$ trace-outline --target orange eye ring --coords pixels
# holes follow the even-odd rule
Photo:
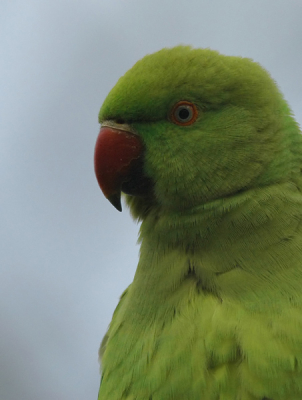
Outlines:
[[[193,124],[196,120],[198,116],[198,111],[196,105],[188,101],[179,101],[174,105],[170,114],[170,118],[172,122],[178,125],[183,126],[188,126]]]

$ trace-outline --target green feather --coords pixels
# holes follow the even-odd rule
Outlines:
[[[302,196],[301,192],[302,142],[299,129],[284,98],[267,72],[258,64],[248,59],[224,56],[215,51],[179,46],[172,49],[164,49],[141,60],[121,78],[109,94],[100,111],[100,122],[111,119],[128,123],[141,137],[146,148],[144,173],[154,181],[154,191],[143,197],[125,197],[134,217],[142,221],[140,232],[140,258],[133,282],[124,293],[114,315],[101,349],[102,375],[99,400],[202,400],[302,400]],[[174,104],[181,100],[192,101],[200,111],[197,121],[189,126],[177,126],[168,119]]]

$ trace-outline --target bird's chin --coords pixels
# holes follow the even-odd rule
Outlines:
[[[143,172],[143,159],[140,158],[133,163],[134,164],[129,173],[126,180],[123,181],[121,187],[121,191],[126,194],[133,196],[145,196],[149,194],[152,189],[153,185],[151,178],[147,177]]]

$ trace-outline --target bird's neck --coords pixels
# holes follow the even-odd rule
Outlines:
[[[293,213],[300,215],[302,197],[300,190],[295,182],[288,181],[248,190],[226,198],[218,199],[194,208],[182,211],[161,211],[153,215],[151,214],[142,222],[140,233],[140,240],[143,245],[151,246],[155,252],[174,250],[191,255],[197,255],[219,245],[223,248],[232,246],[233,242],[237,242],[254,236],[262,240],[265,235],[267,244],[274,243],[275,235],[281,236],[285,233],[285,229],[293,230],[297,222],[293,217]],[[267,236],[267,229],[272,227],[272,223],[275,229]],[[252,243],[248,241],[245,246],[252,247]]]
[[[302,230],[300,222],[302,218],[302,197],[295,184],[288,182],[239,194],[231,198],[216,201],[185,213],[168,213],[143,221],[141,228],[141,246],[140,259],[132,287],[133,294],[143,315],[153,312],[157,308],[164,312],[171,311],[181,297],[188,296],[193,286],[198,291],[220,297],[227,296],[241,299],[246,295],[251,302],[262,290],[276,292],[276,285],[290,278],[292,286],[294,279],[290,274],[301,273],[301,268],[293,257],[302,251]],[[300,251],[291,251],[298,246]]]

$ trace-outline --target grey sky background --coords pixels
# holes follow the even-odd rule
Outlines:
[[[196,47],[210,47],[225,54],[251,57],[268,69],[289,102],[298,121],[302,123],[302,0],[185,0],[51,0],[1,0],[0,7],[0,208],[0,400],[7,400],[67,400],[96,399],[100,380],[97,351],[120,295],[133,278],[138,258],[137,234],[138,228],[125,208],[120,214],[104,198],[94,177],[93,164],[94,145],[99,129],[97,118],[99,109],[108,92],[120,76],[139,59],[148,53],[179,44],[190,44]]]

